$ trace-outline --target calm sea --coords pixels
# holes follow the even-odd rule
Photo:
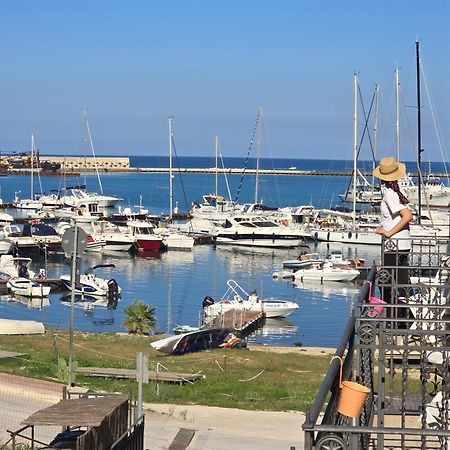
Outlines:
[[[256,250],[198,245],[191,252],[173,251],[147,256],[84,254],[81,267],[87,268],[97,264],[114,264],[116,268],[99,271],[98,275],[115,278],[122,289],[122,296],[115,310],[97,306],[92,312],[76,307],[75,329],[89,331],[123,331],[124,307],[137,298],[157,307],[158,330],[165,331],[179,324],[197,325],[202,301],[206,295],[219,299],[227,289],[226,282],[232,278],[248,291],[255,289],[264,297],[276,297],[297,301],[301,307],[285,320],[273,319],[250,339],[261,343],[289,345],[299,342],[308,346],[336,346],[346,322],[357,291],[353,284],[315,284],[295,286],[291,282],[272,279],[272,272],[281,269],[282,260],[298,256],[294,250]],[[261,199],[267,204],[277,206],[290,206],[311,203],[319,207],[329,207],[338,204],[338,193],[346,189],[349,181],[346,177],[298,176],[262,176],[260,180]],[[142,195],[142,203],[154,213],[168,212],[168,174],[125,173],[121,174],[101,174],[101,180],[104,192],[121,196],[123,206],[137,205]],[[29,304],[7,296],[0,297],[0,317],[37,320],[56,328],[69,328],[69,308],[60,294],[50,294],[49,302]],[[189,209],[193,201],[201,201],[202,194],[213,192],[215,188],[214,176],[210,174],[184,174],[174,174],[174,199],[178,202],[180,211]],[[352,163],[347,161],[301,160],[263,160],[260,165],[264,168],[288,168],[326,170],[350,170]],[[246,175],[241,182],[241,175],[219,177],[220,193],[227,196],[228,188],[234,200],[241,183],[239,202],[249,202],[254,200],[254,176]],[[2,199],[9,202],[18,190],[25,198],[30,196],[30,179],[24,176],[9,176],[0,178]],[[43,192],[49,192],[65,185],[84,183],[84,178],[63,180],[58,177],[42,177],[41,181]],[[70,271],[69,262],[62,258],[47,260],[48,275],[54,278]],[[378,257],[378,249],[370,247],[346,247],[345,254],[365,258],[368,264]],[[131,157],[132,166],[148,167],[167,166],[167,158],[147,157]],[[213,158],[179,158],[178,167],[213,167]],[[88,175],[85,180],[90,191],[99,191],[97,175]],[[244,158],[228,158],[224,160],[225,167],[244,167]],[[45,265],[45,260],[33,260],[33,266],[36,271]],[[36,190],[40,191],[39,180],[35,179]],[[433,170],[440,171],[438,164]]]

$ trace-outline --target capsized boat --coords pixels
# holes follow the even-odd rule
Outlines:
[[[96,276],[94,272],[97,268],[116,267],[112,264],[106,265],[98,265],[94,266],[81,275],[79,284],[76,285],[75,290],[75,294],[95,296],[105,296],[109,298],[117,298],[120,296],[121,290],[115,279],[105,279]],[[61,280],[65,288],[71,289],[71,275],[62,275]]]
[[[227,336],[233,331],[228,328],[208,328],[167,337],[153,342],[150,345],[157,350],[166,354],[179,355],[187,353],[217,348],[227,340]]]
[[[234,280],[227,280],[228,289],[221,300],[217,302],[210,297],[206,297],[203,301],[203,310],[205,318],[215,317],[230,310],[253,311],[264,312],[267,318],[280,317],[286,317],[293,313],[300,306],[295,302],[279,299],[269,298],[265,299],[259,298],[255,290],[249,294]]]
[[[15,335],[38,334],[44,334],[45,330],[44,323],[40,322],[28,320],[16,320],[0,318],[0,335]]]

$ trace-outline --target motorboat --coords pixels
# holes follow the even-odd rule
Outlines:
[[[99,252],[103,249],[106,244],[106,241],[97,240],[91,235],[89,229],[88,231],[84,230],[87,234],[87,240],[86,251]],[[56,224],[55,228],[57,232],[60,236],[64,235],[65,231],[73,226],[68,222],[61,221]]]
[[[43,223],[32,221],[24,224],[22,229],[18,226],[14,224],[1,226],[1,230],[6,238],[12,241],[19,252],[40,251],[60,251],[62,242],[61,236],[56,232],[55,228]]]
[[[136,237],[131,236],[129,232],[122,232],[118,226],[106,221],[96,221],[92,223],[92,231],[91,235],[95,241],[104,241],[105,245],[101,250],[110,251],[114,251],[129,252],[136,242]]]
[[[174,355],[179,355],[187,353],[217,348],[226,341],[228,336],[233,331],[228,328],[207,328],[167,337],[150,343],[151,346],[157,350],[164,353]]]
[[[320,283],[328,281],[347,282],[351,281],[358,277],[360,273],[358,270],[349,266],[334,265],[330,262],[320,262],[312,265],[310,267],[301,269],[294,271],[294,277],[296,281],[319,281]]]
[[[154,227],[152,223],[141,221],[135,220],[131,220],[127,222],[127,228],[129,233],[135,240],[135,245],[139,251],[159,251],[163,240],[163,236],[155,234]]]
[[[269,298],[263,299],[259,297],[255,291],[248,293],[234,280],[227,280],[228,288],[221,300],[216,301],[210,297],[206,297],[203,301],[203,312],[205,319],[213,318],[230,310],[243,311],[253,311],[265,313],[267,318],[282,317],[287,317],[300,307],[296,302],[279,299]]]
[[[215,232],[214,236],[216,244],[221,244],[262,247],[283,248],[293,248],[299,246],[301,238],[296,230],[275,223],[262,216],[242,215],[236,215],[228,217],[222,227]]]
[[[118,298],[121,293],[121,289],[118,285],[115,279],[106,279],[98,277],[95,275],[94,271],[99,268],[114,268],[113,263],[108,265],[97,265],[87,270],[84,274],[80,275],[79,283],[75,287],[75,294],[101,297],[105,296],[108,298]],[[61,275],[61,281],[65,288],[71,290],[71,275]]]
[[[320,257],[318,253],[306,253],[302,254],[296,259],[285,260],[282,264],[284,269],[300,269],[309,267],[313,264],[323,262],[324,258]]]
[[[64,204],[68,206],[78,206],[82,203],[86,201],[92,202],[96,203],[99,207],[114,207],[121,199],[117,197],[102,194],[92,193],[80,188],[72,188],[65,191],[63,196],[61,197]]]
[[[129,221],[145,221],[149,214],[149,210],[143,207],[142,200],[142,195],[139,196],[140,202],[139,200],[139,205],[132,207],[134,208],[128,207],[122,208],[119,204],[118,208],[118,212],[114,213],[110,216],[112,222],[117,224],[124,225]]]
[[[35,278],[35,272],[31,270],[31,258],[23,257],[18,257],[11,255],[0,255],[0,274],[5,274],[13,279],[18,277],[31,279]]]
[[[5,238],[1,239],[0,237],[0,255],[5,255],[11,252],[14,246],[14,242],[12,240]]]
[[[24,277],[12,277],[7,281],[7,286],[11,292],[17,295],[28,297],[47,297],[50,292],[50,286],[45,286],[38,282]]]
[[[65,219],[73,219],[77,222],[82,223],[89,223],[97,220],[103,216],[103,213],[99,210],[99,206],[97,201],[90,199],[84,199],[79,201],[76,205],[68,206],[64,206],[54,210],[53,213],[55,217]]]
[[[163,240],[163,244],[167,249],[184,250],[191,250],[195,244],[195,240],[192,236],[188,236],[188,235],[174,229],[164,228],[158,228],[155,230]]]

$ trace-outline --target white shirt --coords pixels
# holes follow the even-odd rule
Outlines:
[[[403,205],[400,201],[398,194],[392,189],[384,186],[383,189],[383,198],[380,206],[381,218],[381,225],[385,230],[389,231],[399,223],[401,219],[400,211],[406,208],[409,209],[408,205]],[[410,250],[411,246],[411,238],[409,228],[408,226],[407,228],[400,231],[391,236],[393,242],[399,250]],[[401,189],[399,190],[405,195]]]

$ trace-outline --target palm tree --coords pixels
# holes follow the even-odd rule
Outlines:
[[[156,316],[155,314],[156,308],[146,304],[141,300],[136,300],[126,307],[124,309],[126,316],[122,324],[128,329],[128,333],[137,334],[147,334],[155,328],[156,324]]]

